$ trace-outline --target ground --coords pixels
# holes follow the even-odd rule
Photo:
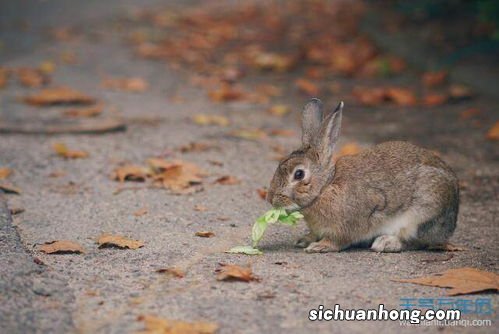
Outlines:
[[[371,308],[383,303],[388,308],[400,308],[401,298],[443,298],[445,289],[392,282],[392,279],[416,277],[441,272],[449,268],[472,267],[490,271],[498,271],[498,203],[499,169],[497,143],[484,138],[497,115],[497,97],[481,94],[470,100],[436,107],[382,105],[367,108],[346,97],[323,93],[323,101],[329,108],[340,99],[346,99],[341,144],[354,142],[365,148],[387,140],[407,140],[436,151],[457,173],[462,185],[458,227],[451,241],[467,250],[453,253],[414,251],[397,254],[379,254],[363,248],[328,254],[308,254],[292,245],[307,230],[303,223],[293,229],[274,225],[266,234],[261,244],[264,256],[231,255],[223,252],[231,247],[248,243],[254,219],[270,207],[255,191],[268,185],[277,164],[272,147],[279,144],[289,151],[299,145],[299,114],[307,98],[298,92],[292,83],[301,73],[263,74],[253,80],[278,86],[285,92],[277,101],[291,106],[291,113],[283,117],[270,116],[261,105],[245,101],[218,104],[207,97],[205,90],[189,84],[193,69],[178,69],[162,62],[149,61],[137,57],[123,38],[126,30],[117,19],[130,15],[139,5],[139,1],[75,2],[58,1],[42,4],[34,1],[32,5],[22,6],[12,2],[2,16],[2,67],[37,66],[43,61],[56,59],[67,50],[79,55],[77,64],[58,66],[52,81],[80,90],[105,102],[106,107],[123,118],[128,126],[126,131],[96,134],[0,134],[0,167],[6,166],[15,171],[8,181],[22,190],[21,195],[5,194],[0,197],[11,208],[23,208],[24,212],[11,216],[5,206],[0,206],[0,274],[0,325],[9,333],[49,332],[118,333],[139,331],[144,324],[136,319],[144,314],[189,321],[208,321],[219,323],[220,333],[303,332],[364,332],[376,330],[392,333],[400,332],[399,322],[310,322],[307,311],[322,304],[330,307],[338,303],[344,308]],[[140,163],[153,156],[173,157],[195,163],[210,173],[203,192],[178,196],[164,189],[148,188],[132,182],[124,185],[141,188],[115,192],[121,185],[109,176],[121,162]],[[17,98],[30,90],[11,83],[0,92],[0,115],[3,119],[36,118],[41,110],[20,104]],[[215,270],[219,263],[250,265],[259,282],[217,282]],[[143,77],[151,87],[142,93],[117,92],[102,89],[100,82],[106,77]],[[137,250],[98,249],[95,240],[102,233],[118,234],[144,241],[145,246]],[[264,138],[256,141],[237,139],[226,134],[241,127],[290,129],[295,135]],[[63,239],[76,241],[87,250],[84,254],[48,255],[37,251],[37,244]],[[75,25],[85,37],[75,42],[54,41],[47,38],[47,27]],[[232,121],[228,127],[200,126],[190,120],[195,113],[225,115]],[[70,147],[89,151],[88,159],[66,160],[54,154],[52,144],[63,141]],[[209,142],[219,148],[197,153],[178,153],[176,147],[199,141]],[[420,327],[423,332],[494,332],[493,328]],[[396,78],[383,80],[392,84],[410,84],[420,80],[416,71],[408,70]],[[459,113],[472,107],[484,110],[480,123],[459,119]],[[157,268],[178,267],[186,273],[182,279],[156,273]],[[242,181],[236,185],[212,184],[221,175],[231,175]],[[345,88],[361,84],[363,79],[338,77],[336,81]],[[483,294],[479,296],[452,297],[464,299],[489,298],[497,305],[497,294]],[[215,232],[212,238],[196,238],[195,232],[204,230]],[[160,1],[140,1],[140,8],[154,8]],[[23,18],[31,23],[25,30],[17,27]],[[497,317],[495,313],[488,316],[469,315],[469,319]],[[188,7],[190,3],[166,4],[176,8]],[[62,177],[48,177],[56,171],[66,171]],[[147,214],[135,216],[133,212],[147,208]],[[196,205],[205,206],[207,211],[194,211]],[[369,79],[376,86],[381,79]]]

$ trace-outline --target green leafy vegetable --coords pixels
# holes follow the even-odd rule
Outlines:
[[[228,251],[228,253],[242,253],[252,255],[262,254],[262,252],[256,248],[269,224],[272,224],[278,222],[287,225],[292,226],[296,225],[297,221],[303,218],[302,214],[298,212],[293,212],[288,214],[285,209],[279,208],[273,208],[257,219],[254,224],[252,230],[252,246],[241,246],[235,247]]]
[[[260,250],[251,246],[236,246],[225,252],[228,253],[240,253],[250,255],[259,255],[263,254]]]

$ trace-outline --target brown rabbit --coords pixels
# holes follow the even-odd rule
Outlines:
[[[457,179],[451,168],[432,152],[406,142],[386,142],[365,150],[358,154],[339,158],[335,163],[332,158],[334,148],[339,136],[342,116],[343,102],[333,111],[323,117],[321,100],[313,99],[305,106],[302,117],[302,146],[280,162],[272,179],[267,199],[273,206],[285,208],[289,212],[299,210],[303,215],[311,232],[299,240],[296,245],[305,248],[305,252],[337,252],[354,245],[370,244],[372,250],[379,252],[398,252],[410,249],[420,249],[445,243],[455,230],[459,203],[459,191]]]

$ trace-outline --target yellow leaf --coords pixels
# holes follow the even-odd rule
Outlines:
[[[69,159],[85,158],[88,157],[88,152],[76,150],[69,150],[65,144],[61,143],[54,143],[53,146],[54,151],[60,156]]]
[[[146,328],[138,333],[143,334],[213,334],[218,330],[218,325],[214,323],[204,322],[187,322],[176,320],[171,320],[148,315],[143,315],[138,318],[139,321],[143,321]]]
[[[93,104],[97,101],[95,99],[77,91],[73,89],[65,87],[58,87],[54,88],[50,88],[44,89],[35,94],[24,97],[24,102],[28,104],[39,106],[53,105],[60,104]]]
[[[42,252],[48,254],[54,254],[75,253],[83,253],[85,252],[82,246],[77,243],[73,241],[65,240],[59,240],[55,241],[51,241],[39,246],[38,249]]]
[[[0,167],[0,180],[7,178],[10,174],[11,176],[12,171],[11,169],[6,167],[2,167],[1,169]]]
[[[271,114],[277,116],[283,116],[289,113],[291,110],[288,106],[280,104],[279,105],[275,105],[271,107],[268,111]]]
[[[490,128],[486,135],[486,138],[489,140],[494,141],[499,140],[499,121],[497,121],[492,128]]]
[[[229,125],[229,121],[227,117],[216,115],[197,114],[192,117],[193,122],[199,125],[210,125],[227,126]]]
[[[142,241],[130,239],[122,236],[113,235],[107,234],[103,234],[98,238],[97,243],[99,244],[99,248],[111,247],[124,248],[133,249],[137,249],[143,247],[144,243]]]

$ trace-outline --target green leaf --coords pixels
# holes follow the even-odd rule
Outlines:
[[[303,218],[302,214],[296,211],[288,214],[285,209],[281,208],[273,208],[258,218],[253,226],[252,231],[252,235],[253,247],[256,248],[263,235],[269,224],[279,222],[286,225],[292,226],[296,225],[297,221]]]
[[[268,225],[267,221],[266,220],[262,220],[258,219],[254,224],[252,230],[252,235],[253,247],[256,247],[261,238],[262,238],[265,231]]]
[[[236,246],[225,252],[228,253],[235,253],[251,255],[260,255],[264,253],[258,249],[251,246]]]

